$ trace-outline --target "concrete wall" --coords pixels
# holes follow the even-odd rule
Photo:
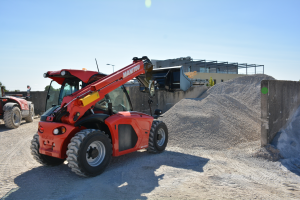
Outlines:
[[[155,109],[161,109],[165,112],[182,99],[185,98],[195,98],[207,90],[207,86],[193,86],[186,91],[167,92],[163,91],[156,91],[156,95],[153,99],[152,110],[153,114]],[[139,111],[145,113],[150,114],[149,104],[147,103],[149,98],[147,93],[143,93],[139,91],[139,86],[125,87],[129,93],[133,107],[134,111]],[[28,100],[33,102],[35,107],[35,114],[42,114],[45,110],[45,105],[47,92],[41,91],[36,91],[30,93],[31,98]],[[22,94],[24,97],[28,94],[25,92],[7,92],[6,95],[15,94]]]
[[[38,113],[39,115],[42,114],[45,110],[45,104],[46,100],[47,92],[43,91],[34,91],[30,92],[30,97],[29,101],[32,101],[34,105],[35,114],[37,115]],[[22,94],[24,98],[26,95],[27,97],[27,92],[8,92],[4,93],[8,96],[11,94]]]
[[[269,143],[271,143],[274,138],[279,130],[285,126],[296,110],[300,105],[300,82],[296,81],[289,81],[267,80],[263,80],[261,83],[261,88],[268,87],[268,94],[261,94],[261,117],[262,121],[261,126],[261,145],[264,146]]]
[[[206,86],[193,86],[186,91],[167,92],[165,91],[156,91],[155,97],[152,99],[153,103],[151,107],[153,114],[155,109],[161,109],[164,113],[168,110],[175,104],[184,98],[195,98],[197,97],[208,89]],[[148,114],[150,114],[150,109],[148,103],[147,103],[149,98],[147,93],[143,93],[139,91],[139,87],[130,87],[126,88],[129,93],[133,108],[133,110],[141,112]]]

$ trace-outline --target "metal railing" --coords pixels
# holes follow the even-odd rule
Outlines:
[[[184,68],[184,72],[192,72],[194,71],[202,73],[214,73],[235,74],[242,74],[240,73],[239,73],[239,69],[244,69],[246,70],[245,74],[251,74],[255,74],[260,73],[264,74],[264,65],[251,64],[243,63],[238,63],[217,61],[203,60],[193,59],[193,61],[185,62],[187,63],[183,64]],[[251,68],[254,68],[254,72],[250,72],[250,73],[247,70]],[[263,68],[262,73],[261,71],[257,72],[257,68],[261,68],[262,67]]]

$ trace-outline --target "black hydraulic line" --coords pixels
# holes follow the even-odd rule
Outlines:
[[[150,110],[150,113],[152,117],[152,112],[151,105],[153,102],[151,98],[149,96],[148,102]]]

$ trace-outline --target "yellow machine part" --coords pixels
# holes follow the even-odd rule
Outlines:
[[[100,98],[99,93],[96,91],[80,99],[79,100],[83,106],[85,106],[96,100]]]

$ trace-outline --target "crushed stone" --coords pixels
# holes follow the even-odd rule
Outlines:
[[[82,178],[73,173],[66,164],[54,167],[44,167],[35,161],[30,153],[30,142],[37,129],[39,119],[35,119],[33,123],[24,123],[17,129],[6,129],[4,125],[0,125],[0,198],[7,199],[119,199],[239,199],[300,199],[300,176],[295,176],[294,171],[299,166],[293,164],[294,168],[289,168],[285,163],[271,162],[265,159],[255,158],[252,154],[260,149],[260,140],[257,132],[251,132],[252,129],[258,131],[254,124],[246,131],[250,122],[246,121],[250,119],[259,125],[259,111],[254,110],[248,97],[244,102],[242,97],[236,96],[235,91],[225,95],[212,94],[214,90],[222,84],[218,84],[209,90],[208,98],[202,99],[186,99],[171,109],[163,119],[168,124],[170,141],[165,152],[158,154],[149,154],[144,150],[113,158],[111,163],[105,172],[99,176],[91,178]],[[295,159],[282,159],[288,163],[295,163]],[[243,84],[232,83],[234,87],[242,88]],[[247,86],[242,94],[246,95]],[[209,136],[211,140],[202,140]],[[190,116],[186,121],[183,116]],[[255,91],[259,93],[259,86]],[[230,144],[237,144],[231,148]],[[188,105],[182,104],[188,101]],[[189,148],[194,144],[195,148]],[[239,135],[243,139],[238,139]],[[221,151],[213,149],[222,149]]]
[[[260,94],[261,96],[260,86],[262,80],[275,80],[270,75],[250,75],[237,78],[225,82],[219,83],[212,87],[199,98],[183,99],[176,104],[159,118],[166,123],[170,133],[169,140],[170,145],[185,148],[201,147],[208,149],[221,150],[231,148],[241,143],[255,141],[260,139],[260,127],[261,123],[260,116]]]

